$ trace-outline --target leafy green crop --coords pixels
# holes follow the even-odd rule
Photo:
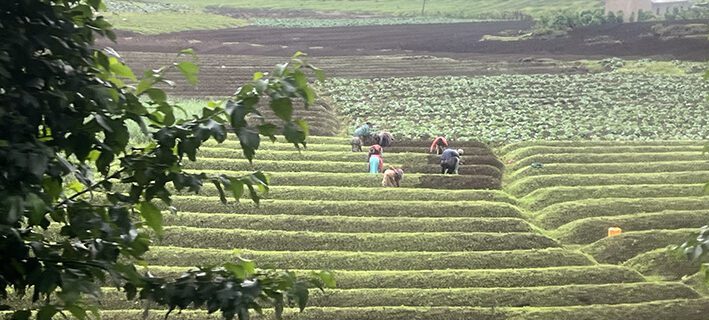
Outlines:
[[[529,140],[643,140],[666,139],[701,139],[706,137],[706,93],[709,86],[698,76],[675,76],[656,74],[603,73],[588,75],[512,75],[469,77],[430,77],[362,79],[333,79],[322,90],[330,96],[341,112],[357,123],[368,120],[401,136],[415,138],[443,134],[461,139],[478,140],[490,142],[507,142]]]

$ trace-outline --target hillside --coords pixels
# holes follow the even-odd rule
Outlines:
[[[709,301],[692,288],[668,276],[669,282],[651,281],[638,271],[653,276],[659,271],[652,263],[627,262],[647,253],[669,257],[665,251],[651,251],[680,241],[709,218],[709,204],[697,182],[709,176],[699,159],[701,143],[688,141],[608,143],[600,142],[556,142],[511,144],[498,151],[507,164],[504,189],[473,190],[443,181],[428,186],[421,182],[436,177],[428,169],[424,142],[407,142],[385,152],[386,161],[406,167],[403,188],[381,190],[380,177],[363,174],[365,153],[351,153],[343,137],[311,137],[309,150],[298,153],[283,143],[264,144],[255,164],[270,173],[274,187],[259,209],[248,203],[221,205],[214,189],[206,188],[198,195],[181,194],[174,201],[181,213],[165,215],[166,235],[148,254],[151,272],[171,275],[194,265],[207,265],[241,257],[257,260],[261,266],[297,270],[329,269],[335,272],[339,288],[314,294],[304,314],[291,314],[288,319],[688,319],[704,319],[709,309]],[[190,165],[190,169],[234,174],[249,169],[233,142],[204,148],[201,160]],[[118,294],[109,290],[103,302],[103,319],[123,319],[141,314],[140,305],[122,301]],[[476,155],[491,155],[490,150],[471,143],[459,145],[471,150],[466,167],[490,167],[488,173],[501,172],[494,166],[475,163]],[[202,312],[187,311],[173,319],[211,319]],[[607,226],[620,226],[626,231],[621,237],[605,238]],[[480,176],[438,177],[457,179],[484,179]],[[529,163],[544,163],[541,169],[530,168]],[[460,190],[435,190],[433,186],[455,188]],[[162,317],[161,312],[152,312],[151,319]],[[646,166],[656,166],[650,173],[642,169]],[[687,168],[686,162],[698,164]]]

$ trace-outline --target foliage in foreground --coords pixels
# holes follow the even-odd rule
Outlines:
[[[227,193],[238,199],[245,193],[258,203],[260,193],[268,190],[267,178],[260,172],[239,177],[211,176],[183,172],[183,161],[196,159],[197,149],[207,140],[225,141],[229,126],[238,136],[245,158],[252,160],[262,135],[275,139],[276,125],[268,123],[249,125],[245,120],[262,97],[268,97],[271,107],[285,123],[281,132],[291,144],[304,146],[308,130],[306,123],[292,119],[292,99],[315,100],[304,69],[317,70],[296,57],[289,63],[279,65],[272,74],[256,74],[253,82],[246,84],[225,104],[214,103],[190,119],[178,119],[163,90],[152,87],[160,83],[172,84],[162,76],[170,69],[179,69],[192,84],[197,81],[198,68],[192,61],[183,61],[167,67],[148,71],[138,79],[113,50],[99,51],[93,47],[96,35],[116,39],[109,23],[94,11],[104,8],[101,0],[36,0],[32,1],[3,1],[0,5],[0,108],[0,258],[0,297],[4,308],[14,311],[12,319],[50,319],[59,313],[83,319],[99,313],[94,302],[104,283],[123,289],[128,299],[138,298],[148,300],[169,310],[203,306],[211,313],[220,311],[225,318],[248,319],[250,308],[260,312],[262,305],[274,305],[278,316],[289,301],[302,309],[308,301],[308,287],[333,284],[328,273],[318,273],[314,278],[299,278],[294,273],[259,270],[248,260],[211,267],[192,269],[174,281],[140,274],[134,264],[143,264],[154,234],[163,235],[162,214],[158,206],[170,207],[174,212],[171,189],[198,192],[204,182],[214,184],[223,203]],[[129,122],[136,123],[152,140],[145,146],[130,146]],[[4,304],[10,295],[30,295],[33,306],[20,310]],[[47,238],[44,231],[51,227],[60,228],[59,237]]]

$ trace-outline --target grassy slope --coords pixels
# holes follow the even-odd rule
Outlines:
[[[225,16],[195,11],[187,12],[152,12],[148,13],[138,12],[105,13],[106,18],[111,22],[115,29],[131,31],[143,34],[156,34],[190,30],[204,30],[219,29],[242,26],[246,24],[246,21],[232,18]]]

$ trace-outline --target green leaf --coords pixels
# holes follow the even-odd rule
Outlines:
[[[259,148],[260,142],[260,138],[259,133],[251,129],[246,127],[241,127],[237,133],[244,156],[250,161],[251,163],[255,154],[255,150]]]
[[[42,182],[43,190],[52,200],[53,201],[55,201],[60,197],[62,190],[61,182],[58,180],[54,178],[49,177],[45,177]]]
[[[51,320],[58,312],[59,311],[56,306],[52,305],[45,305],[41,307],[37,313],[37,319],[40,320]]]
[[[704,185],[704,189],[703,190],[704,194],[705,194],[709,195],[709,183],[708,183]]]
[[[276,125],[272,124],[268,123],[270,124],[266,124],[260,125],[258,126],[259,132],[261,135],[269,137],[269,139],[274,143],[277,139],[275,135],[277,132],[278,128]]]
[[[229,186],[229,190],[233,193],[232,194],[236,201],[239,201],[243,194],[244,188],[243,183],[240,179],[234,178],[229,178],[228,181],[230,182]]]
[[[186,61],[182,61],[184,62],[177,63],[176,66],[182,73],[191,85],[196,85],[198,81],[197,75],[199,71],[199,67],[195,64],[191,62]]]
[[[329,271],[321,271],[316,274],[316,275],[323,283],[324,284],[326,288],[335,288],[336,286],[336,282],[335,277],[333,273]]]
[[[136,95],[140,95],[150,88],[154,85],[157,79],[153,76],[149,75],[140,80],[136,88]]]
[[[121,77],[127,78],[136,81],[136,77],[130,68],[121,62],[116,58],[114,57],[110,57],[109,60],[110,66],[110,70],[117,75]]]
[[[143,201],[139,204],[138,209],[146,224],[148,226],[155,231],[160,236],[163,232],[163,219],[161,211],[153,204],[151,202]]]
[[[29,310],[19,310],[17,311],[16,311],[12,314],[10,319],[13,320],[29,320],[32,315],[31,311]]]
[[[167,96],[165,92],[163,90],[156,88],[149,88],[144,91],[149,97],[152,101],[157,102],[164,102],[167,100]]]
[[[44,218],[49,208],[44,201],[37,194],[33,193],[28,193],[25,199],[25,204],[29,210],[29,221],[30,225],[39,225]]]
[[[292,101],[288,98],[282,98],[278,99],[271,100],[270,107],[278,117],[284,121],[291,121],[293,112],[293,108]]]

